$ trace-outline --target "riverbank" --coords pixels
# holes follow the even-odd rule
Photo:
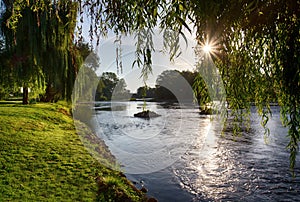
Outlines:
[[[101,164],[87,152],[76,132],[72,118],[66,105],[43,103],[25,106],[20,104],[6,104],[0,104],[0,149],[1,153],[0,160],[0,201],[145,201],[145,195],[139,191],[128,181],[122,173],[109,169]],[[101,155],[105,156],[109,156],[104,148]]]

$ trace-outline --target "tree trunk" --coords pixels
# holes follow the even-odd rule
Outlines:
[[[29,91],[28,93],[28,87],[25,87],[24,85],[23,90],[23,104],[26,105],[28,104],[28,95]]]

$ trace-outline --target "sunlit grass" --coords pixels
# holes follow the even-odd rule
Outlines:
[[[60,104],[40,104],[25,106],[17,104],[0,104],[0,201],[101,201],[108,198],[114,201],[121,201],[125,199],[130,199],[133,201],[141,201],[144,197],[135,190],[125,177],[118,172],[106,168],[88,154],[75,131],[72,118],[67,115],[69,112],[68,107]],[[111,189],[111,182],[115,185]]]

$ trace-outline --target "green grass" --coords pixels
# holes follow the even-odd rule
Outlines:
[[[133,186],[129,182],[120,172],[109,169],[101,164],[87,152],[75,131],[73,120],[68,114],[68,107],[60,104],[38,104],[25,106],[18,104],[0,104],[0,201],[142,201],[146,198]],[[100,154],[103,156],[109,156],[109,154]],[[105,148],[102,152],[106,152]]]

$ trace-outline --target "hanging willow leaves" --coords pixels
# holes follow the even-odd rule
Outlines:
[[[1,26],[5,34],[5,40],[10,52],[14,56],[10,59],[14,62],[16,77],[19,78],[19,84],[25,88],[37,88],[43,90],[47,85],[46,94],[43,99],[46,101],[53,101],[55,95],[56,100],[60,98],[70,99],[73,85],[79,66],[82,62],[77,49],[73,43],[73,36],[76,24],[77,10],[77,3],[70,1],[55,1],[46,0],[42,1],[20,1],[8,2],[6,13],[6,24]],[[23,102],[26,103],[26,97]]]
[[[178,37],[183,33],[183,29],[192,30],[190,25],[194,26],[197,41],[199,45],[207,41],[215,41],[218,46],[218,51],[213,58],[223,80],[229,104],[236,119],[240,121],[249,115],[250,106],[254,103],[262,117],[262,123],[265,127],[270,115],[270,102],[278,102],[281,108],[283,123],[289,130],[290,167],[294,169],[300,134],[300,63],[299,59],[300,45],[300,2],[295,0],[278,1],[274,0],[243,0],[239,1],[193,0],[189,1],[177,0],[166,1],[162,0],[157,1],[151,0],[146,1],[138,0],[79,0],[81,15],[85,9],[92,20],[91,25],[94,34],[90,37],[104,35],[110,30],[117,34],[136,34],[136,64],[142,68],[145,79],[151,67],[151,55],[155,48],[151,44],[154,27],[159,26],[167,37],[169,31],[179,33],[165,38],[165,47],[171,58],[176,57],[180,51],[178,44]],[[27,1],[15,0],[11,12],[11,17],[8,24],[12,29],[16,30],[25,8],[29,7],[26,2],[30,2],[32,10],[36,10],[40,12],[32,11],[38,16],[46,15],[43,11],[49,14],[48,18],[56,25],[51,39],[60,47],[67,47],[70,40],[62,38],[74,25],[64,24],[68,31],[59,23],[66,22],[62,16],[67,16],[71,13],[72,1]],[[50,57],[59,56],[66,59],[58,63],[59,68],[66,66],[69,56],[58,51]],[[31,14],[31,19],[43,19],[43,17],[36,17]],[[146,35],[142,32],[147,30],[147,38],[141,38]],[[40,20],[41,28],[46,21]],[[14,39],[6,39],[12,43]],[[43,34],[40,40],[45,38]],[[43,41],[43,45],[48,43]]]
[[[248,116],[250,106],[255,103],[259,112],[262,116],[262,123],[265,127],[270,114],[269,102],[278,102],[281,107],[283,122],[289,129],[290,142],[288,146],[291,153],[291,168],[294,168],[300,133],[299,124],[299,97],[300,93],[299,68],[299,32],[299,1],[292,0],[282,1],[267,0],[215,1],[208,0],[200,1],[196,0],[188,1],[175,0],[171,1],[148,1],[145,7],[138,6],[143,4],[139,1],[112,1],[104,0],[99,2],[106,8],[106,13],[102,15],[102,21],[108,22],[114,30],[128,33],[145,27],[152,28],[158,23],[163,30],[181,31],[183,27],[189,27],[187,23],[192,22],[196,29],[196,35],[199,45],[206,40],[218,42],[219,50],[214,60],[222,76],[230,106],[235,117],[239,120],[243,120],[244,115]],[[172,39],[171,43],[164,43],[172,50],[179,50],[176,46],[177,40]],[[137,50],[146,57],[148,53],[141,51],[137,43]],[[137,63],[143,61],[138,58]],[[169,51],[171,55],[175,52]]]
[[[194,25],[196,32],[196,38],[200,46],[205,40],[218,42],[219,49],[214,60],[222,76],[229,104],[236,119],[240,121],[249,115],[250,106],[254,103],[262,117],[262,123],[265,127],[270,114],[269,102],[278,102],[281,107],[283,122],[289,129],[290,142],[288,146],[291,153],[291,168],[294,168],[300,133],[299,124],[300,97],[299,66],[299,24],[299,1],[291,0],[284,1],[266,0],[218,1],[205,0],[201,1],[196,0],[188,1],[177,0],[167,1],[143,1],[101,0],[97,1],[87,0],[82,0],[83,5],[92,9],[90,14],[94,16],[94,25],[99,25],[101,32],[111,29],[116,33],[125,33],[130,34],[136,31],[152,29],[158,24],[165,33],[169,30],[181,33],[184,27],[189,29],[189,22]],[[136,45],[137,49],[137,55],[135,64],[141,65],[149,63],[149,49],[144,49],[143,42],[138,41]],[[172,37],[165,37],[165,44],[172,58],[176,56],[175,52],[179,51],[177,38]]]

